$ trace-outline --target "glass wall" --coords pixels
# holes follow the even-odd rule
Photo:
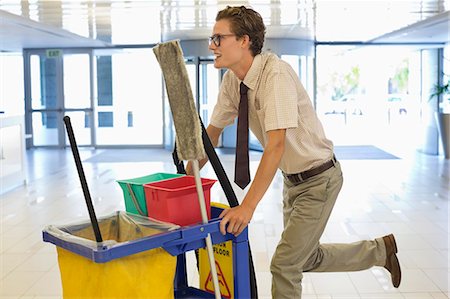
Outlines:
[[[0,114],[7,114],[11,115],[24,114],[24,104],[23,59],[21,53],[1,53],[0,56]]]
[[[443,71],[442,74],[442,78],[441,78],[443,85],[447,84],[447,87],[450,83],[450,44],[445,44],[447,45],[443,48],[442,67]],[[439,108],[443,113],[450,114],[450,94],[446,93],[448,94],[443,95],[444,98],[440,104]]]
[[[77,127],[77,144],[82,145],[92,145],[92,129],[91,88],[90,65],[90,53],[80,53],[78,54],[67,54],[63,56],[63,93],[65,114],[71,118],[72,126]],[[67,137],[66,141],[66,145],[69,145],[69,141]]]
[[[337,145],[372,145],[387,148],[398,146],[414,148],[418,141],[418,135],[413,132],[418,132],[421,115],[421,65],[420,52],[406,47],[388,47],[318,46],[317,51],[317,112],[323,123],[328,136]]]
[[[118,49],[86,50],[82,53],[64,52],[61,56],[62,66],[60,71],[53,64],[60,60],[40,54],[30,54],[30,95],[33,114],[30,120],[35,138],[39,138],[38,130],[45,131],[45,144],[57,144],[62,141],[48,130],[57,128],[47,122],[58,118],[59,108],[53,104],[63,100],[64,113],[72,115],[78,131],[89,133],[80,135],[81,143],[99,147],[122,146],[172,146],[174,137],[170,111],[166,98],[161,71],[151,48],[124,48]],[[314,85],[314,65],[312,56],[288,54],[280,56],[293,67],[309,94],[325,127],[328,136],[337,145],[372,145],[386,148],[399,145],[398,141],[401,137],[403,147],[413,148],[420,135],[414,134],[421,122],[423,107],[421,92],[421,56],[419,51],[405,47],[390,47],[318,46],[316,53],[317,81]],[[222,71],[214,68],[211,59],[195,57],[187,60],[187,68],[195,100],[204,124],[207,125],[217,98]],[[223,146],[235,147],[235,128],[229,127],[224,135]],[[251,148],[261,149],[256,139],[251,135]],[[8,58],[9,63],[21,63],[21,57]],[[63,86],[57,94],[51,84]],[[5,98],[5,90],[15,91],[2,87],[2,99]],[[44,92],[47,100],[43,103]],[[21,78],[14,81],[22,83]],[[15,97],[24,97],[17,93]],[[13,88],[20,91],[24,88]],[[21,66],[15,69],[23,70]],[[49,101],[53,96],[55,101]]]
[[[217,97],[219,92],[219,87],[221,79],[220,76],[220,70],[216,69],[211,61],[202,61],[200,64],[200,83],[199,81],[200,89],[200,115],[202,119],[205,126],[209,123],[214,107],[217,101]]]
[[[163,145],[163,116],[162,93],[162,79],[159,65],[151,48],[142,49],[104,50],[94,52],[95,59],[97,88],[95,93],[96,129],[96,146],[111,145]]]
[[[77,146],[89,146],[93,145],[92,134],[92,128],[91,81],[90,52],[87,50],[76,52],[58,50],[54,51],[34,50],[36,51],[26,51],[25,58],[29,72],[25,75],[27,84],[26,101],[28,112],[28,132],[31,136],[30,140],[31,146],[63,147],[69,144],[62,121],[64,116],[70,116],[77,138]]]
[[[35,146],[59,146],[59,131],[62,127],[60,124],[62,117],[61,113],[62,109],[62,104],[60,77],[61,73],[60,62],[60,57],[48,57],[43,54],[32,54],[29,60],[30,64],[29,68],[30,70],[31,98],[26,100],[31,102],[31,109],[29,117],[31,117],[31,126],[32,130],[28,132],[32,135],[32,144]]]
[[[24,51],[27,72],[25,76],[27,115],[27,132],[32,135],[30,146],[66,147],[68,142],[62,120],[65,115],[70,116],[79,146],[112,147],[145,146],[163,146],[163,122],[162,79],[159,65],[151,48],[131,48],[129,49],[104,49],[100,50],[82,49],[48,50],[44,49]],[[16,81],[23,83],[23,77]],[[24,91],[23,87],[18,89]]]

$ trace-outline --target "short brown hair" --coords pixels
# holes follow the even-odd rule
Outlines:
[[[224,9],[219,11],[216,17],[216,21],[220,20],[225,19],[229,20],[231,24],[231,29],[232,33],[239,37],[243,37],[244,35],[248,35],[251,43],[250,46],[253,56],[260,54],[264,43],[265,31],[266,27],[260,14],[254,10],[243,6],[238,6],[234,7],[228,6]]]

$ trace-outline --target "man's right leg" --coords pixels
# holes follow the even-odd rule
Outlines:
[[[338,163],[336,166],[313,178],[298,185],[293,185],[289,182],[285,182],[284,204],[288,211],[288,215],[286,215],[285,228],[272,260],[271,267],[272,277],[272,297],[276,299],[296,299],[301,298],[302,287],[301,286],[303,267],[311,255],[317,248],[319,241],[327,222],[342,184],[342,174]]]
[[[358,271],[368,269],[374,266],[384,267],[391,275],[392,284],[395,288],[399,287],[401,280],[401,270],[397,255],[397,247],[394,236],[392,234],[373,240],[366,240],[350,243],[336,243],[320,244],[308,259],[303,268],[304,272],[339,272]]]

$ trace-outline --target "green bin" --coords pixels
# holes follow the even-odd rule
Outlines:
[[[144,184],[156,182],[179,177],[184,176],[184,174],[155,173],[150,175],[130,179],[122,180],[116,180],[119,184],[123,191],[125,203],[126,211],[130,213],[137,214],[144,216],[148,216],[144,187],[143,186]]]

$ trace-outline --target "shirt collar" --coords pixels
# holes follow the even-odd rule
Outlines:
[[[252,64],[243,81],[246,86],[251,90],[253,90],[256,88],[258,80],[262,70],[266,55],[262,54],[257,54],[254,58]]]

